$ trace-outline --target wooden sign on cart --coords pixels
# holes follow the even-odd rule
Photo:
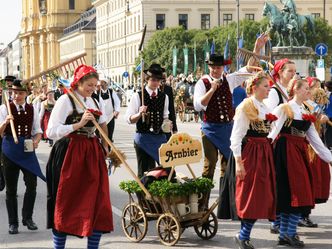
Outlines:
[[[200,141],[196,139],[194,139],[186,133],[179,133],[177,134],[173,134],[167,143],[163,144],[159,149],[159,156],[160,164],[164,167],[170,167],[180,165],[187,165],[185,164],[200,162],[202,155],[202,147]]]

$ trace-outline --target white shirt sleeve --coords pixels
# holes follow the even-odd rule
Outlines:
[[[0,107],[0,123],[3,123],[5,120],[8,114],[6,105],[4,104],[3,103]]]
[[[72,105],[67,94],[65,94],[60,97],[57,101],[52,111],[48,125],[48,127],[46,133],[48,137],[54,140],[58,140],[74,131],[73,126],[72,124],[69,125],[65,124],[67,117],[73,112]]]
[[[114,111],[119,112],[120,112],[120,100],[118,96],[115,91],[112,91],[112,95],[114,102]]]
[[[194,93],[194,109],[199,112],[199,111],[206,110],[207,106],[202,105],[201,102],[202,98],[206,93],[206,88],[204,83],[202,79],[201,79],[196,83]]]
[[[163,119],[168,119],[169,115],[169,99],[167,95],[165,93],[165,101],[164,106]]]
[[[324,161],[328,163],[332,162],[332,156],[330,150],[327,149],[325,145],[324,145],[315,128],[313,124],[311,124],[311,125],[307,132],[306,131],[306,136],[310,144],[318,156]]]
[[[128,106],[126,111],[125,118],[125,120],[129,123],[127,124],[132,124],[130,120],[130,117],[133,115],[138,113],[139,112],[139,108],[141,104],[140,97],[139,99],[139,94],[136,92],[131,98]]]
[[[38,110],[34,107],[34,109],[33,114],[34,112],[33,123],[32,128],[31,135],[34,136],[37,134],[42,134],[43,132],[40,125],[40,122]]]
[[[229,74],[226,75],[227,82],[228,82],[231,93],[233,93],[233,90],[240,85],[246,80],[252,76],[248,75],[242,75],[242,74],[247,72],[247,70],[242,68],[238,71],[240,72],[236,72]]]
[[[274,115],[278,117],[278,118],[276,121],[272,122],[271,126],[272,128],[268,136],[267,137],[272,139],[274,141],[275,139],[278,135],[288,117],[281,106],[278,106],[273,112]]]
[[[243,110],[243,108],[239,107],[241,108],[237,108],[236,112],[237,112],[232,131],[230,139],[231,143],[230,149],[233,151],[234,157],[240,157],[242,153],[242,141],[246,134],[249,128],[250,122],[250,121],[247,116]]]
[[[98,105],[100,112],[101,110],[102,114],[99,118],[98,123],[101,124],[106,122],[107,120],[106,112],[105,109],[105,105],[104,101],[100,96],[98,104],[99,106]]]
[[[39,119],[42,120],[45,112],[45,106],[43,102],[42,101],[40,110],[39,115]]]
[[[264,101],[264,104],[271,110],[273,110],[278,106],[279,102],[279,97],[277,91],[273,88],[272,87],[269,93],[268,98],[267,97]]]

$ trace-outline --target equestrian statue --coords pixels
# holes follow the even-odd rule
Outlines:
[[[266,2],[264,3],[263,12],[263,16],[267,16],[270,20],[268,30],[271,33],[275,32],[278,40],[276,47],[287,46],[286,40],[288,37],[288,45],[291,47],[296,46],[300,46],[298,38],[302,38],[303,41],[302,46],[306,46],[307,42],[307,38],[305,33],[303,29],[306,23],[308,25],[308,29],[315,33],[315,28],[314,19],[312,15],[301,15],[297,14],[296,10],[296,6],[294,0],[279,0],[283,4],[283,8],[280,11],[275,4]]]

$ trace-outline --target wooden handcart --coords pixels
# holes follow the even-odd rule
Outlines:
[[[129,192],[129,202],[124,208],[122,214],[122,227],[124,232],[128,239],[134,242],[139,242],[144,238],[148,230],[148,222],[156,219],[156,227],[158,236],[162,244],[169,246],[175,245],[180,238],[183,231],[189,227],[193,227],[197,235],[204,240],[208,240],[212,238],[216,235],[218,228],[218,221],[216,216],[213,212],[218,203],[217,199],[210,208],[205,208],[203,204],[199,206],[197,213],[189,213],[181,216],[176,206],[179,202],[184,202],[187,206],[189,197],[181,198],[167,197],[163,198],[152,196],[144,186],[142,193],[133,194]],[[192,139],[189,135],[182,133],[173,135],[167,144],[162,145],[159,151],[160,162],[163,167],[171,167],[171,172],[168,178],[170,180],[174,172],[176,166],[181,165],[186,165],[191,173],[194,180],[196,177],[189,163],[199,162],[202,156],[201,147],[201,143],[197,140]]]

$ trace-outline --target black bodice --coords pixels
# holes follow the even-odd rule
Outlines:
[[[75,103],[71,96],[68,93],[68,96],[72,104],[73,109],[73,113],[68,116],[66,120],[65,124],[72,124],[80,122],[81,119],[83,115],[83,113],[78,113]],[[80,132],[80,130],[84,131],[84,127],[94,127],[94,125],[91,120],[85,126],[80,129],[76,131],[79,132]],[[100,116],[95,115],[95,118],[98,123],[99,117]],[[96,105],[97,109],[99,109],[97,104],[94,98],[92,98]]]
[[[270,131],[271,122],[267,120],[262,120],[264,121],[259,121],[251,122],[249,128],[247,132],[246,137],[267,137]]]
[[[294,119],[292,120],[287,120],[281,130],[281,133],[304,136],[306,132],[310,127],[311,126],[311,122],[306,120],[298,120]],[[288,127],[287,123],[288,125],[290,121],[290,125]]]

